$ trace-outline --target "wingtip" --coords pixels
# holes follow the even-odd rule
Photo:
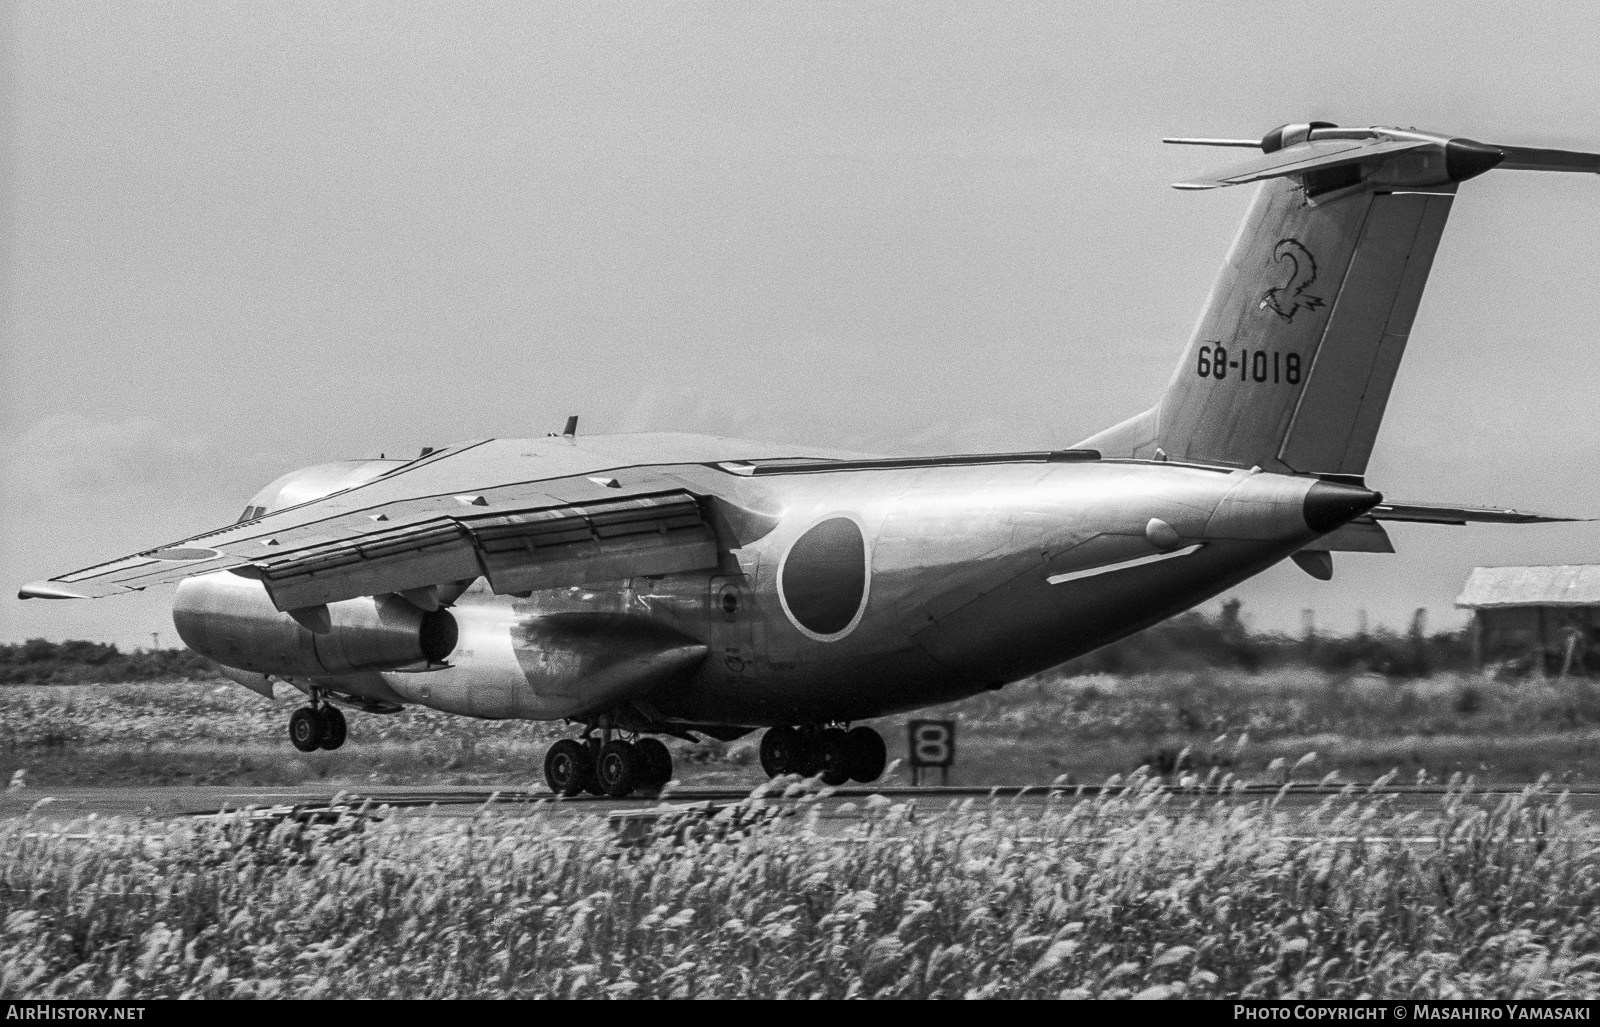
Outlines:
[[[17,593],[19,599],[23,600],[32,599],[87,599],[92,597],[62,588],[45,581],[26,584]]]

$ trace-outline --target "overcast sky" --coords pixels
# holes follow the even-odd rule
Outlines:
[[[1285,121],[1412,125],[1491,141],[1600,148],[1600,4],[972,3],[160,3],[105,3],[25,2],[5,6],[0,294],[4,398],[0,419],[0,642],[35,636],[174,644],[166,592],[86,603],[17,602],[15,586],[231,522],[260,485],[294,466],[483,437],[543,434],[579,412],[584,431],[686,430],[895,453],[1062,447],[1151,404],[1167,380],[1250,197],[1249,188],[1185,195],[1167,185],[1238,154],[1160,146],[1162,134],[1257,136]],[[1600,514],[1600,179],[1497,171],[1462,187],[1368,473],[1390,497]],[[1334,630],[1353,627],[1358,609],[1397,626],[1423,605],[1438,626],[1459,621],[1451,603],[1473,564],[1600,561],[1600,525],[1392,529],[1397,556],[1337,555],[1335,581],[1320,584],[1286,563],[1236,591],[1258,626],[1296,628],[1303,606]]]

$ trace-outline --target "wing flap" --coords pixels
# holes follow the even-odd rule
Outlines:
[[[718,561],[716,537],[693,496],[685,492],[672,493],[517,514],[473,519],[466,524],[475,541],[486,577],[496,593],[511,593],[639,576],[651,576],[716,568]]]
[[[466,516],[440,517],[252,562],[248,574],[263,581],[277,609],[288,610],[376,594],[420,588],[441,582],[486,577],[494,593],[503,594],[642,576],[715,568],[718,561],[717,539],[691,493],[679,491],[614,500]]]
[[[484,554],[485,571],[494,592],[505,594],[616,580],[629,577],[658,576],[717,568],[718,550],[715,536],[707,525],[695,529],[680,531],[669,538],[639,535],[570,544],[560,547],[562,552],[530,557],[519,551],[498,555]]]
[[[358,545],[320,554],[315,561],[296,561],[288,566],[265,562],[250,565],[246,573],[262,581],[275,606],[281,610],[292,610],[360,597],[427,587],[441,582],[475,578],[482,574],[471,545],[463,536],[452,540],[420,545],[410,548],[391,548],[386,552],[370,555],[361,554]]]

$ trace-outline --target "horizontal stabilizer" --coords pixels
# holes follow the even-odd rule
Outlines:
[[[1385,529],[1369,516],[1362,516],[1313,541],[1303,548],[1308,551],[1388,553],[1396,552]]]
[[[1379,127],[1343,128],[1323,121],[1276,128],[1256,144],[1240,139],[1208,138],[1169,138],[1162,141],[1175,144],[1232,147],[1258,146],[1263,155],[1225,169],[1175,184],[1174,189],[1203,190],[1293,176],[1305,177],[1312,194],[1364,179],[1388,186],[1426,186],[1462,181],[1492,169],[1600,173],[1600,153],[1496,144],[1416,130]],[[1333,176],[1335,182],[1316,182],[1320,172],[1362,165],[1347,182],[1343,176]]]
[[[1498,167],[1507,170],[1525,170],[1600,174],[1600,154],[1587,152],[1512,146],[1494,146],[1506,155]]]
[[[1367,515],[1377,520],[1400,521],[1463,526],[1468,523],[1520,524],[1586,521],[1593,518],[1566,517],[1540,514],[1509,509],[1455,507],[1429,504],[1401,504],[1384,502],[1373,508]]]
[[[18,599],[83,599],[92,597],[57,586],[45,581],[31,582],[19,589]]]
[[[1168,144],[1243,148],[1260,149],[1260,140],[1252,139],[1247,139],[1176,137],[1162,138],[1162,142]]]
[[[1366,140],[1333,139],[1309,141],[1290,146],[1231,167],[1176,184],[1174,188],[1182,190],[1202,190],[1249,183],[1274,178],[1305,174],[1354,164],[1431,145],[1427,140],[1406,139],[1392,140],[1374,138]]]

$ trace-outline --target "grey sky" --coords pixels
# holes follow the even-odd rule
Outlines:
[[[1255,136],[1293,119],[1413,125],[1501,142],[1600,147],[1600,4],[907,4],[17,3],[5,8],[4,408],[0,415],[0,641],[35,636],[173,642],[164,594],[88,603],[17,602],[13,586],[229,522],[261,484],[296,465],[483,437],[545,433],[580,412],[585,431],[676,429],[897,453],[1064,446],[1151,403],[1168,377],[1250,197],[1248,188],[1186,196],[1167,186],[1231,155],[1159,145],[1163,133]],[[1368,480],[1397,499],[1493,503],[1600,514],[1600,296],[1600,181],[1502,172],[1463,187],[1391,401]],[[1322,585],[1287,564],[1238,590],[1258,624],[1292,628],[1307,605],[1330,627],[1350,627],[1358,607],[1395,624],[1421,604],[1440,622],[1473,563],[1600,561],[1600,526],[1393,530],[1398,556],[1339,556],[1336,581]]]

